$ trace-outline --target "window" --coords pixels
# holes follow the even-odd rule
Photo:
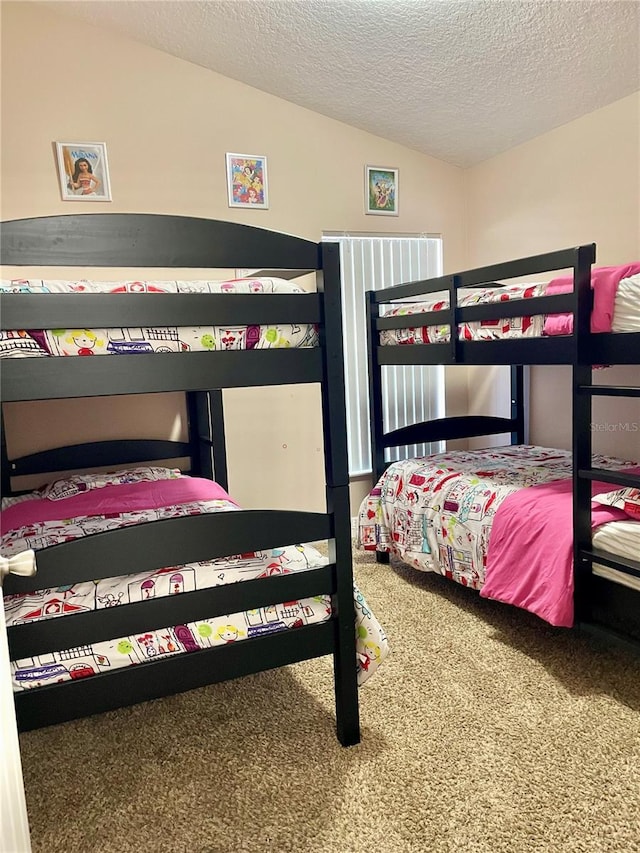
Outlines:
[[[442,238],[430,235],[392,235],[350,234],[326,232],[323,236],[324,241],[339,243],[341,255],[343,324],[345,355],[345,377],[347,412],[347,432],[350,475],[355,476],[371,473],[371,450],[370,446],[365,291],[371,289],[378,290],[406,281],[442,276]],[[444,367],[434,366],[383,367],[383,398],[385,431],[390,431],[416,422],[444,416]],[[440,451],[444,446],[440,442],[386,451],[389,461]]]

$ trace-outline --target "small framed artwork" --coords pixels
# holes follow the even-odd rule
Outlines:
[[[111,194],[106,147],[106,143],[80,143],[56,142],[56,149],[61,192],[63,200],[76,201],[111,201]]]
[[[226,160],[228,195],[228,202],[230,207],[236,207],[265,209],[269,207],[268,200],[267,171],[266,156],[226,153]]]
[[[398,216],[398,178],[399,170],[395,168],[386,168],[367,165],[365,169],[365,214],[372,214]]]

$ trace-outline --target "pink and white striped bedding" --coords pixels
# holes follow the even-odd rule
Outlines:
[[[56,488],[33,493],[29,499],[6,504],[1,514],[1,551],[6,557],[30,548],[36,550],[95,533],[149,521],[203,513],[236,511],[240,509],[218,484],[199,478],[180,476],[169,468],[149,479],[141,468],[138,475],[123,471],[121,479],[88,474],[65,495],[67,480],[57,484]],[[16,691],[86,676],[162,657],[233,642],[267,633],[324,621],[332,614],[330,596],[321,596],[151,631],[12,662],[13,687]],[[308,570],[328,562],[312,545],[300,544],[277,548],[55,588],[46,588],[29,594],[4,597],[7,626],[105,608],[261,577]],[[354,586],[358,683],[363,683],[378,667],[389,651],[386,637],[359,590]]]
[[[640,331],[640,314],[637,309],[640,298],[640,262],[623,266],[600,268],[592,270],[592,284],[594,291],[594,309],[592,315],[592,332],[614,331],[625,332]],[[535,337],[571,334],[573,316],[564,314],[551,314],[468,322],[461,323],[458,328],[459,339],[469,341],[476,341]],[[458,307],[520,300],[558,293],[571,292],[573,285],[573,279],[562,277],[546,283],[514,284],[492,287],[459,289]],[[450,340],[450,326],[446,323],[424,327],[384,330],[380,334],[380,345],[404,345],[446,342]],[[425,301],[398,304],[386,312],[385,316],[408,315],[447,309],[449,304],[448,293]]]
[[[358,542],[364,549],[391,552],[418,570],[436,572],[493,598],[530,610],[555,625],[572,625],[572,571],[558,561],[559,535],[547,536],[549,519],[544,513],[549,510],[554,518],[569,518],[564,526],[571,542],[571,452],[523,445],[474,451],[455,451],[392,463],[360,507]],[[529,542],[527,554],[514,553],[522,527],[527,529],[527,536],[533,536],[535,496],[542,502],[535,542]],[[599,455],[594,457],[593,466],[613,470],[630,468],[634,463]],[[626,516],[617,509],[598,505],[593,517],[599,525]],[[560,507],[551,501],[558,491],[564,493]],[[611,485],[595,484],[595,491],[610,491]],[[494,544],[494,529],[499,533]]]
[[[285,347],[313,347],[318,345],[317,327],[313,324],[301,325],[282,324],[270,326],[208,326],[169,328],[133,328],[124,326],[110,329],[0,330],[0,357],[79,356],[172,352],[176,353],[221,350],[258,349]],[[13,280],[0,282],[0,293],[145,293],[151,296],[155,293],[189,294],[194,293],[305,293],[303,289],[280,278],[261,278],[223,281],[142,281],[110,282],[46,280]]]

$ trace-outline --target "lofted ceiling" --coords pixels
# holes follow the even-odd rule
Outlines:
[[[459,166],[468,167],[608,104],[640,89],[640,1],[634,0],[75,0],[70,2],[47,2],[47,8],[110,30],[322,114]]]

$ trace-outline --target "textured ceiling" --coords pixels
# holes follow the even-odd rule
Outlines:
[[[114,0],[76,0],[46,3],[48,8],[108,29],[320,113],[457,165],[470,166],[640,89],[640,0],[205,0]]]

